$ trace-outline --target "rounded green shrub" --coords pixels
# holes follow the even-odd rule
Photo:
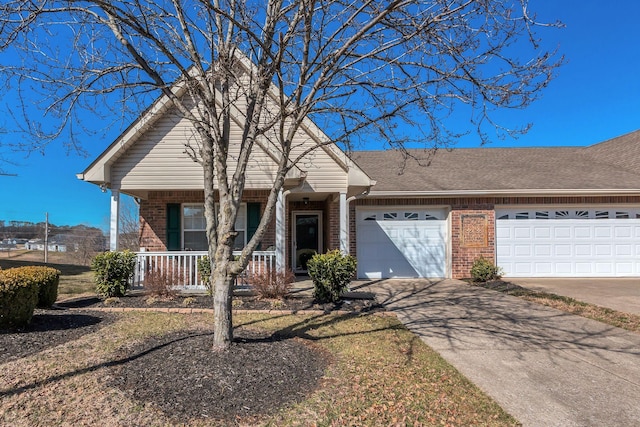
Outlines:
[[[349,255],[344,255],[338,249],[327,253],[314,255],[308,262],[307,266],[309,275],[312,279],[314,286],[314,297],[320,302],[338,302],[342,293],[348,289],[348,286],[356,271],[356,259]]]
[[[39,290],[37,307],[42,308],[49,308],[57,301],[59,281],[61,272],[55,268],[35,266],[33,267],[24,267],[29,268],[35,279],[39,284]]]
[[[38,295],[40,287],[39,283],[29,270],[29,266],[28,267],[14,268],[0,271],[0,328],[15,327],[25,326],[30,322],[35,308],[38,302]]]
[[[209,257],[206,254],[197,260],[197,269],[200,279],[204,284],[207,289],[207,293],[212,296],[212,286],[210,282],[211,270],[211,265]]]
[[[474,282],[485,282],[500,279],[502,273],[502,269],[494,264],[492,261],[481,256],[475,260],[470,271],[471,277]]]
[[[128,250],[120,251],[105,252],[96,256],[92,261],[91,267],[95,275],[96,290],[99,295],[107,298],[112,297],[120,297],[125,295],[128,289],[135,270],[136,254]]]

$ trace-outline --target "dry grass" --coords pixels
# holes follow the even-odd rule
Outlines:
[[[89,266],[77,265],[74,263],[76,262],[70,254],[55,252],[49,253],[49,262],[45,264],[43,260],[43,251],[16,250],[11,252],[11,257],[0,257],[0,268],[4,269],[32,265],[46,265],[55,268],[61,271],[61,275],[58,293],[58,300],[83,295],[96,295],[95,288],[94,276]]]
[[[318,390],[301,403],[282,410],[269,418],[258,420],[263,425],[460,425],[518,425],[515,420],[393,318],[373,316],[354,317],[320,316],[316,317],[249,315],[236,317],[236,324],[297,336],[328,352],[332,361]],[[149,337],[184,329],[208,329],[212,320],[209,316],[150,313],[123,313],[119,319],[96,333],[87,335],[77,340],[0,366],[0,424],[21,426],[46,425],[171,425],[171,419],[149,402],[135,401],[126,393],[110,386],[107,366],[113,363],[117,350]],[[179,420],[188,425],[211,425],[206,419]]]
[[[624,329],[633,332],[640,332],[640,315],[622,312],[592,304],[579,301],[572,298],[543,292],[527,290],[510,290],[505,293],[519,297],[523,299],[587,318],[599,321],[606,324]]]

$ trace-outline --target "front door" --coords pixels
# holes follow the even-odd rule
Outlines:
[[[292,265],[295,272],[306,272],[308,260],[316,253],[322,253],[322,212],[306,211],[304,212],[293,212],[292,237],[293,235]]]

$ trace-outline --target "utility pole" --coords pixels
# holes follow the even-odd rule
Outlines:
[[[46,212],[45,215],[45,227],[44,248],[44,264],[48,263],[48,241],[49,229],[48,212]]]

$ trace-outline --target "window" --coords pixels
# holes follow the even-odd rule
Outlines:
[[[536,211],[535,216],[536,219],[549,219],[549,212],[547,211]]]
[[[404,215],[404,219],[407,220],[418,220],[419,218],[419,214],[416,212],[405,212]]]
[[[206,229],[206,222],[204,214],[204,206],[200,205],[183,205],[183,249],[188,250],[194,250],[198,251],[207,250],[207,243],[205,231]]]
[[[397,213],[398,212],[385,212],[383,215],[383,220],[396,220],[398,216]]]
[[[183,246],[184,250],[204,251],[208,249],[206,234],[206,222],[204,214],[204,205],[186,204],[183,207]],[[246,212],[246,204],[241,204],[236,221],[235,229],[238,234],[234,244],[234,250],[241,250],[246,244],[247,217]]]
[[[519,212],[515,214],[515,219],[529,219],[529,212]]]

